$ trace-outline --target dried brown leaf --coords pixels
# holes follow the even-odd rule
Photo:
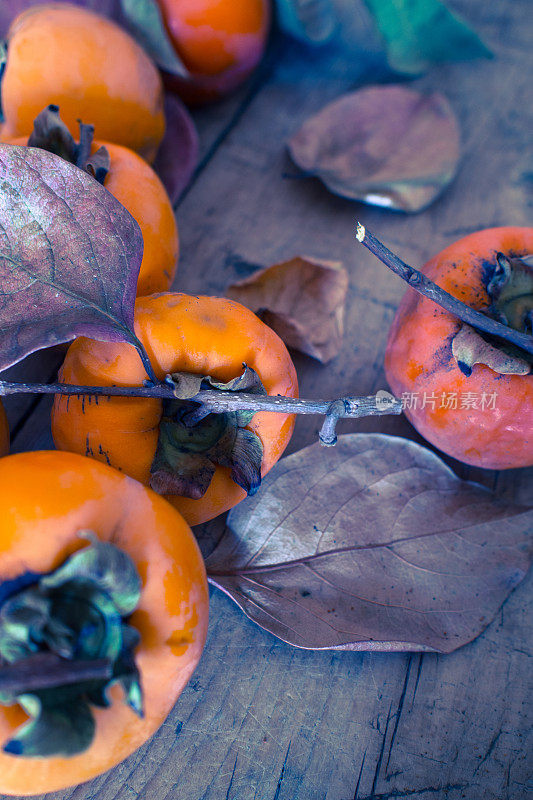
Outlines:
[[[287,346],[311,356],[324,363],[336,357],[342,345],[345,302],[348,286],[348,274],[340,263],[302,257],[296,257],[288,261],[260,270],[249,277],[228,287],[227,294],[259,315],[263,321],[277,333]]]
[[[319,177],[330,190],[338,195],[370,204],[410,212],[417,212],[428,206],[440,194],[453,178],[458,165],[460,140],[457,120],[446,98],[437,93],[426,95],[401,86],[378,86],[367,88],[342,96],[309,119],[289,142],[289,149],[293,159],[306,173]]]
[[[286,642],[310,649],[450,652],[476,638],[491,621],[510,592],[521,582],[530,564],[533,509],[510,505],[477,484],[461,481],[434,453],[408,440],[378,434],[352,434],[339,437],[337,447],[323,450],[317,443],[281,460],[265,478],[261,492],[232,509],[224,536],[206,562],[210,582],[228,594],[254,622]]]
[[[486,341],[474,328],[464,323],[452,340],[452,352],[462,372],[468,376],[472,373],[473,367],[477,364],[484,364],[500,374],[508,374],[527,375],[532,371],[531,364],[516,354],[507,352],[499,346],[495,346]]]

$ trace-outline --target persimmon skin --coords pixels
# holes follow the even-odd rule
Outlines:
[[[248,77],[258,64],[264,52],[270,24],[270,0],[168,0],[158,0],[167,29],[177,54],[191,74],[191,81],[186,81],[171,75],[164,76],[167,86],[180,94],[185,101],[193,105],[215,100],[233,91]]]
[[[132,151],[119,145],[101,142],[94,145],[93,150],[103,143],[108,150],[111,160],[111,169],[103,184],[131,214],[139,224],[143,237],[144,245],[143,256],[137,286],[137,295],[142,296],[167,291],[170,287],[175,276],[179,254],[178,228],[171,203],[167,193],[157,174],[142,158]]]
[[[241,374],[243,361],[257,372],[268,394],[297,396],[298,388],[294,365],[281,339],[249,310],[228,299],[168,293],[137,299],[135,315],[135,330],[149,356],[156,375],[160,379],[173,372],[183,371],[212,376],[226,382]],[[150,468],[156,452],[163,401],[143,398],[102,398],[97,401],[56,395],[52,413],[52,431],[56,447],[88,455],[107,462],[147,485],[150,481]],[[70,346],[59,375],[61,382],[89,385],[141,385],[146,376],[137,352],[129,345],[105,343],[79,338]],[[195,500],[175,495],[165,495],[192,526],[211,519],[237,504],[247,495],[232,479],[228,468],[218,467],[203,498]],[[294,415],[258,412],[248,427],[256,433],[263,443],[264,451],[261,471],[263,476],[277,462],[289,441],[294,427]]]
[[[149,161],[154,159],[165,129],[162,82],[157,69],[149,57],[133,38],[115,23],[86,9],[66,3],[51,3],[32,7],[23,12],[13,21],[8,34],[8,58],[2,81],[2,101],[5,120],[1,133],[2,139],[30,134],[35,117],[50,103],[60,106],[62,118],[74,136],[78,133],[78,118],[94,123],[96,138],[121,144],[137,152]]]
[[[0,401],[0,457],[5,455],[9,452],[10,442],[10,433],[9,426],[7,418],[4,408]]]
[[[14,579],[26,572],[44,573],[56,569],[69,555],[88,544],[77,535],[78,531],[90,529],[103,541],[110,541],[132,557],[141,576],[142,588],[140,604],[129,620],[141,635],[141,641],[134,654],[141,676],[145,715],[141,720],[122,700],[122,691],[116,684],[109,692],[113,704],[107,710],[91,706],[96,723],[96,733],[92,744],[84,753],[70,757],[26,758],[0,752],[0,792],[19,796],[56,791],[88,780],[116,765],[146,741],[164,721],[199,661],[206,636],[208,616],[208,593],[203,560],[189,527],[175,509],[155,493],[100,462],[71,453],[43,451],[13,455],[0,460],[0,486],[5,500],[0,522],[0,582]],[[0,706],[0,744],[4,744],[27,718],[21,708]]]
[[[179,240],[177,224],[169,197],[159,177],[145,160],[128,148],[107,141],[95,141],[91,149],[93,153],[102,145],[107,148],[110,158],[110,170],[103,184],[130,213],[138,223],[142,233],[144,246],[137,286],[137,295],[141,296],[169,290],[176,273],[179,251]],[[8,139],[7,143],[27,146],[28,136]]]
[[[418,394],[418,408],[405,408],[404,413],[422,436],[445,453],[467,464],[492,469],[516,468],[533,465],[533,375],[502,375],[481,364],[475,364],[469,378],[460,370],[452,353],[451,342],[462,323],[431,301],[409,288],[399,306],[389,334],[385,357],[385,369],[388,382],[395,396]],[[449,246],[425,265],[423,272],[445,290],[474,308],[480,309],[488,305],[489,300],[483,281],[483,266],[500,251],[507,255],[522,256],[533,253],[533,228],[503,227],[478,231]],[[458,409],[440,407],[442,395],[456,392]],[[478,408],[460,408],[466,392],[476,395]],[[483,394],[490,407],[490,396],[496,393],[495,408],[481,408]],[[424,398],[437,397],[434,410],[430,402],[421,408]]]

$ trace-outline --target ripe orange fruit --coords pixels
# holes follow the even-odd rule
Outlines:
[[[2,79],[2,103],[5,120],[1,134],[3,139],[30,134],[35,118],[43,108],[52,103],[59,106],[64,120],[73,136],[77,134],[77,120],[81,118],[94,124],[97,138],[126,146],[153,161],[164,132],[163,95],[161,78],[155,65],[133,38],[115,23],[88,10],[68,3],[51,3],[28,8],[13,21],[7,36],[8,48],[7,64]]]
[[[257,373],[266,392],[271,395],[297,396],[298,388],[294,365],[281,339],[249,310],[235,302],[222,298],[167,293],[137,299],[135,315],[135,332],[145,347],[157,377],[162,380],[167,374],[183,372],[212,377],[225,383],[242,374],[244,362]],[[152,468],[155,464],[163,422],[171,413],[159,399],[104,397],[94,399],[56,395],[52,414],[52,431],[56,447],[88,455],[106,462],[149,486],[153,481]],[[60,380],[66,383],[99,386],[140,386],[146,376],[137,352],[128,344],[98,342],[80,336],[70,346],[59,374]],[[230,467],[217,460],[214,471],[202,496],[173,491],[163,491],[164,495],[192,525],[211,519],[240,502],[247,492],[233,480]],[[264,448],[259,459],[260,474],[264,476],[281,456],[291,437],[294,425],[294,415],[258,411],[246,426],[246,430],[255,433]],[[192,438],[185,443],[185,450],[195,455],[193,464],[184,465],[178,456],[175,475],[206,474],[205,463],[199,462],[206,452],[206,427],[200,422],[197,427],[187,428]],[[210,447],[221,433],[216,429],[208,431]],[[225,415],[219,414],[208,417],[222,419]],[[179,427],[179,436],[183,437],[183,427]]]
[[[462,325],[461,321],[412,289],[408,289],[399,306],[389,334],[385,358],[386,377],[393,392],[404,399],[406,416],[422,436],[445,453],[468,464],[493,469],[513,468],[533,465],[533,373],[526,374],[503,374],[483,362],[468,366],[454,354],[454,343]],[[473,308],[483,310],[491,305],[491,284],[497,264],[497,252],[510,259],[533,254],[533,228],[501,227],[473,233],[449,246],[425,265],[423,272],[445,290]],[[516,284],[510,284],[501,296],[510,326],[533,315],[533,271],[517,267],[520,273]]]
[[[179,250],[178,229],[173,209],[166,191],[157,174],[143,159],[131,150],[120,145],[100,141],[93,144],[93,152],[100,146],[105,146],[110,155],[110,170],[103,184],[137,221],[141,229],[144,245],[143,256],[138,280],[137,291],[138,297],[164,291],[169,289],[176,272]]]
[[[179,251],[178,229],[172,206],[166,191],[158,176],[146,161],[130,149],[110,142],[96,141],[91,145],[91,154],[105,146],[109,156],[109,169],[102,183],[138,222],[143,238],[143,256],[137,284],[137,294],[142,296],[168,290],[175,275]],[[54,142],[61,141],[59,134],[62,123],[56,107],[50,105],[42,114],[48,116],[50,128],[45,149],[66,157],[60,148],[54,148]],[[28,143],[28,137],[9,138],[8,143],[25,147]],[[56,129],[57,125],[57,138],[53,139]]]
[[[190,83],[169,75],[167,80],[170,87],[176,89],[186,101],[193,103],[203,102],[223,96],[240,85],[258,64],[264,52],[270,23],[270,0],[183,0],[158,0],[169,35],[177,53],[191,74]]]
[[[93,531],[98,541],[115,545],[132,559],[141,581],[140,600],[126,622],[141,635],[132,652],[139,674],[145,715],[141,718],[124,701],[124,690],[116,683],[108,689],[110,708],[89,705],[96,725],[92,741],[84,751],[68,756],[57,755],[30,757],[0,750],[0,792],[19,796],[56,791],[88,780],[114,766],[143,744],[160,727],[189,679],[200,658],[206,636],[208,617],[208,592],[203,560],[190,528],[174,508],[151,490],[104,464],[75,454],[54,451],[17,454],[0,459],[0,492],[3,497],[0,519],[0,584],[9,597],[36,582],[38,578],[58,569],[72,555],[88,545],[78,534],[82,531]],[[20,704],[0,706],[0,748],[13,739],[16,732],[28,719]],[[46,639],[36,639],[40,653],[47,650]]]

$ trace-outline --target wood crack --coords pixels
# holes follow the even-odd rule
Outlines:
[[[225,800],[230,800],[230,793],[235,775],[238,758],[238,753],[235,758],[234,766],[233,769],[228,787]]]
[[[247,93],[227,124],[214,141],[198,164],[187,187],[186,187],[173,207],[174,212],[178,209],[194,186],[219,149],[239,122],[261,89],[268,81],[280,55],[281,45],[279,36],[270,46],[260,66],[257,70]]]
[[[279,800],[279,797],[283,780],[284,778],[285,770],[290,749],[292,740],[289,740],[288,746],[282,767],[280,775],[278,781],[275,794],[274,796],[274,800]]]
[[[368,796],[358,799],[361,800],[396,800],[399,798],[410,797],[426,793],[431,794],[439,794],[455,790],[462,790],[468,787],[468,784],[447,784],[447,785],[436,787],[425,787],[420,789],[406,790],[395,790],[385,793],[376,794],[373,792]]]
[[[397,732],[406,694],[408,684],[413,660],[413,654],[409,655],[404,682],[401,695],[398,704],[396,715],[395,722],[390,741],[387,760],[385,767],[385,777],[387,777],[388,769],[392,750]]]
[[[358,800],[359,796],[359,788],[363,770],[365,761],[366,754],[366,750],[364,751],[361,763],[361,764],[357,781],[353,798],[353,800]]]
[[[388,711],[384,734],[383,735],[381,747],[377,762],[376,767],[373,778],[370,797],[373,798],[375,797],[375,790],[381,767],[383,759],[385,748],[387,736],[388,729],[391,717],[391,712],[392,704],[391,704]]]

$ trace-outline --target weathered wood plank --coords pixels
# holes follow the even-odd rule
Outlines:
[[[473,643],[450,656],[308,652],[290,648],[251,624],[223,594],[212,590],[209,638],[202,662],[165,724],[152,740],[116,769],[84,786],[47,796],[56,800],[124,800],[128,798],[201,800],[373,800],[414,797],[420,800],[525,800],[532,786],[526,760],[531,734],[531,713],[526,694],[531,672],[531,574],[504,605],[497,620]],[[176,286],[183,291],[216,294],[254,268],[301,253],[344,260],[351,278],[344,351],[327,369],[299,356],[296,360],[303,394],[321,397],[386,388],[382,364],[387,331],[404,286],[354,242],[352,228],[355,214],[415,267],[455,239],[479,228],[505,224],[525,224],[527,78],[526,2],[513,3],[453,2],[497,52],[497,61],[437,67],[414,85],[445,92],[461,119],[465,155],[457,181],[431,209],[413,218],[361,207],[330,196],[317,182],[287,178],[295,173],[282,145],[308,115],[364,77],[364,65],[343,66],[339,59],[305,57],[299,47],[286,47],[271,76],[224,133],[178,211],[183,256]],[[533,503],[533,469],[498,474],[465,468],[452,461],[462,475],[479,480],[510,498]],[[22,429],[14,444],[23,449],[48,445],[45,403]],[[342,423],[341,430],[379,430],[420,440],[405,420],[393,417]],[[320,421],[301,417],[290,450],[297,449],[315,440]],[[217,521],[198,532],[207,550],[221,524]]]

